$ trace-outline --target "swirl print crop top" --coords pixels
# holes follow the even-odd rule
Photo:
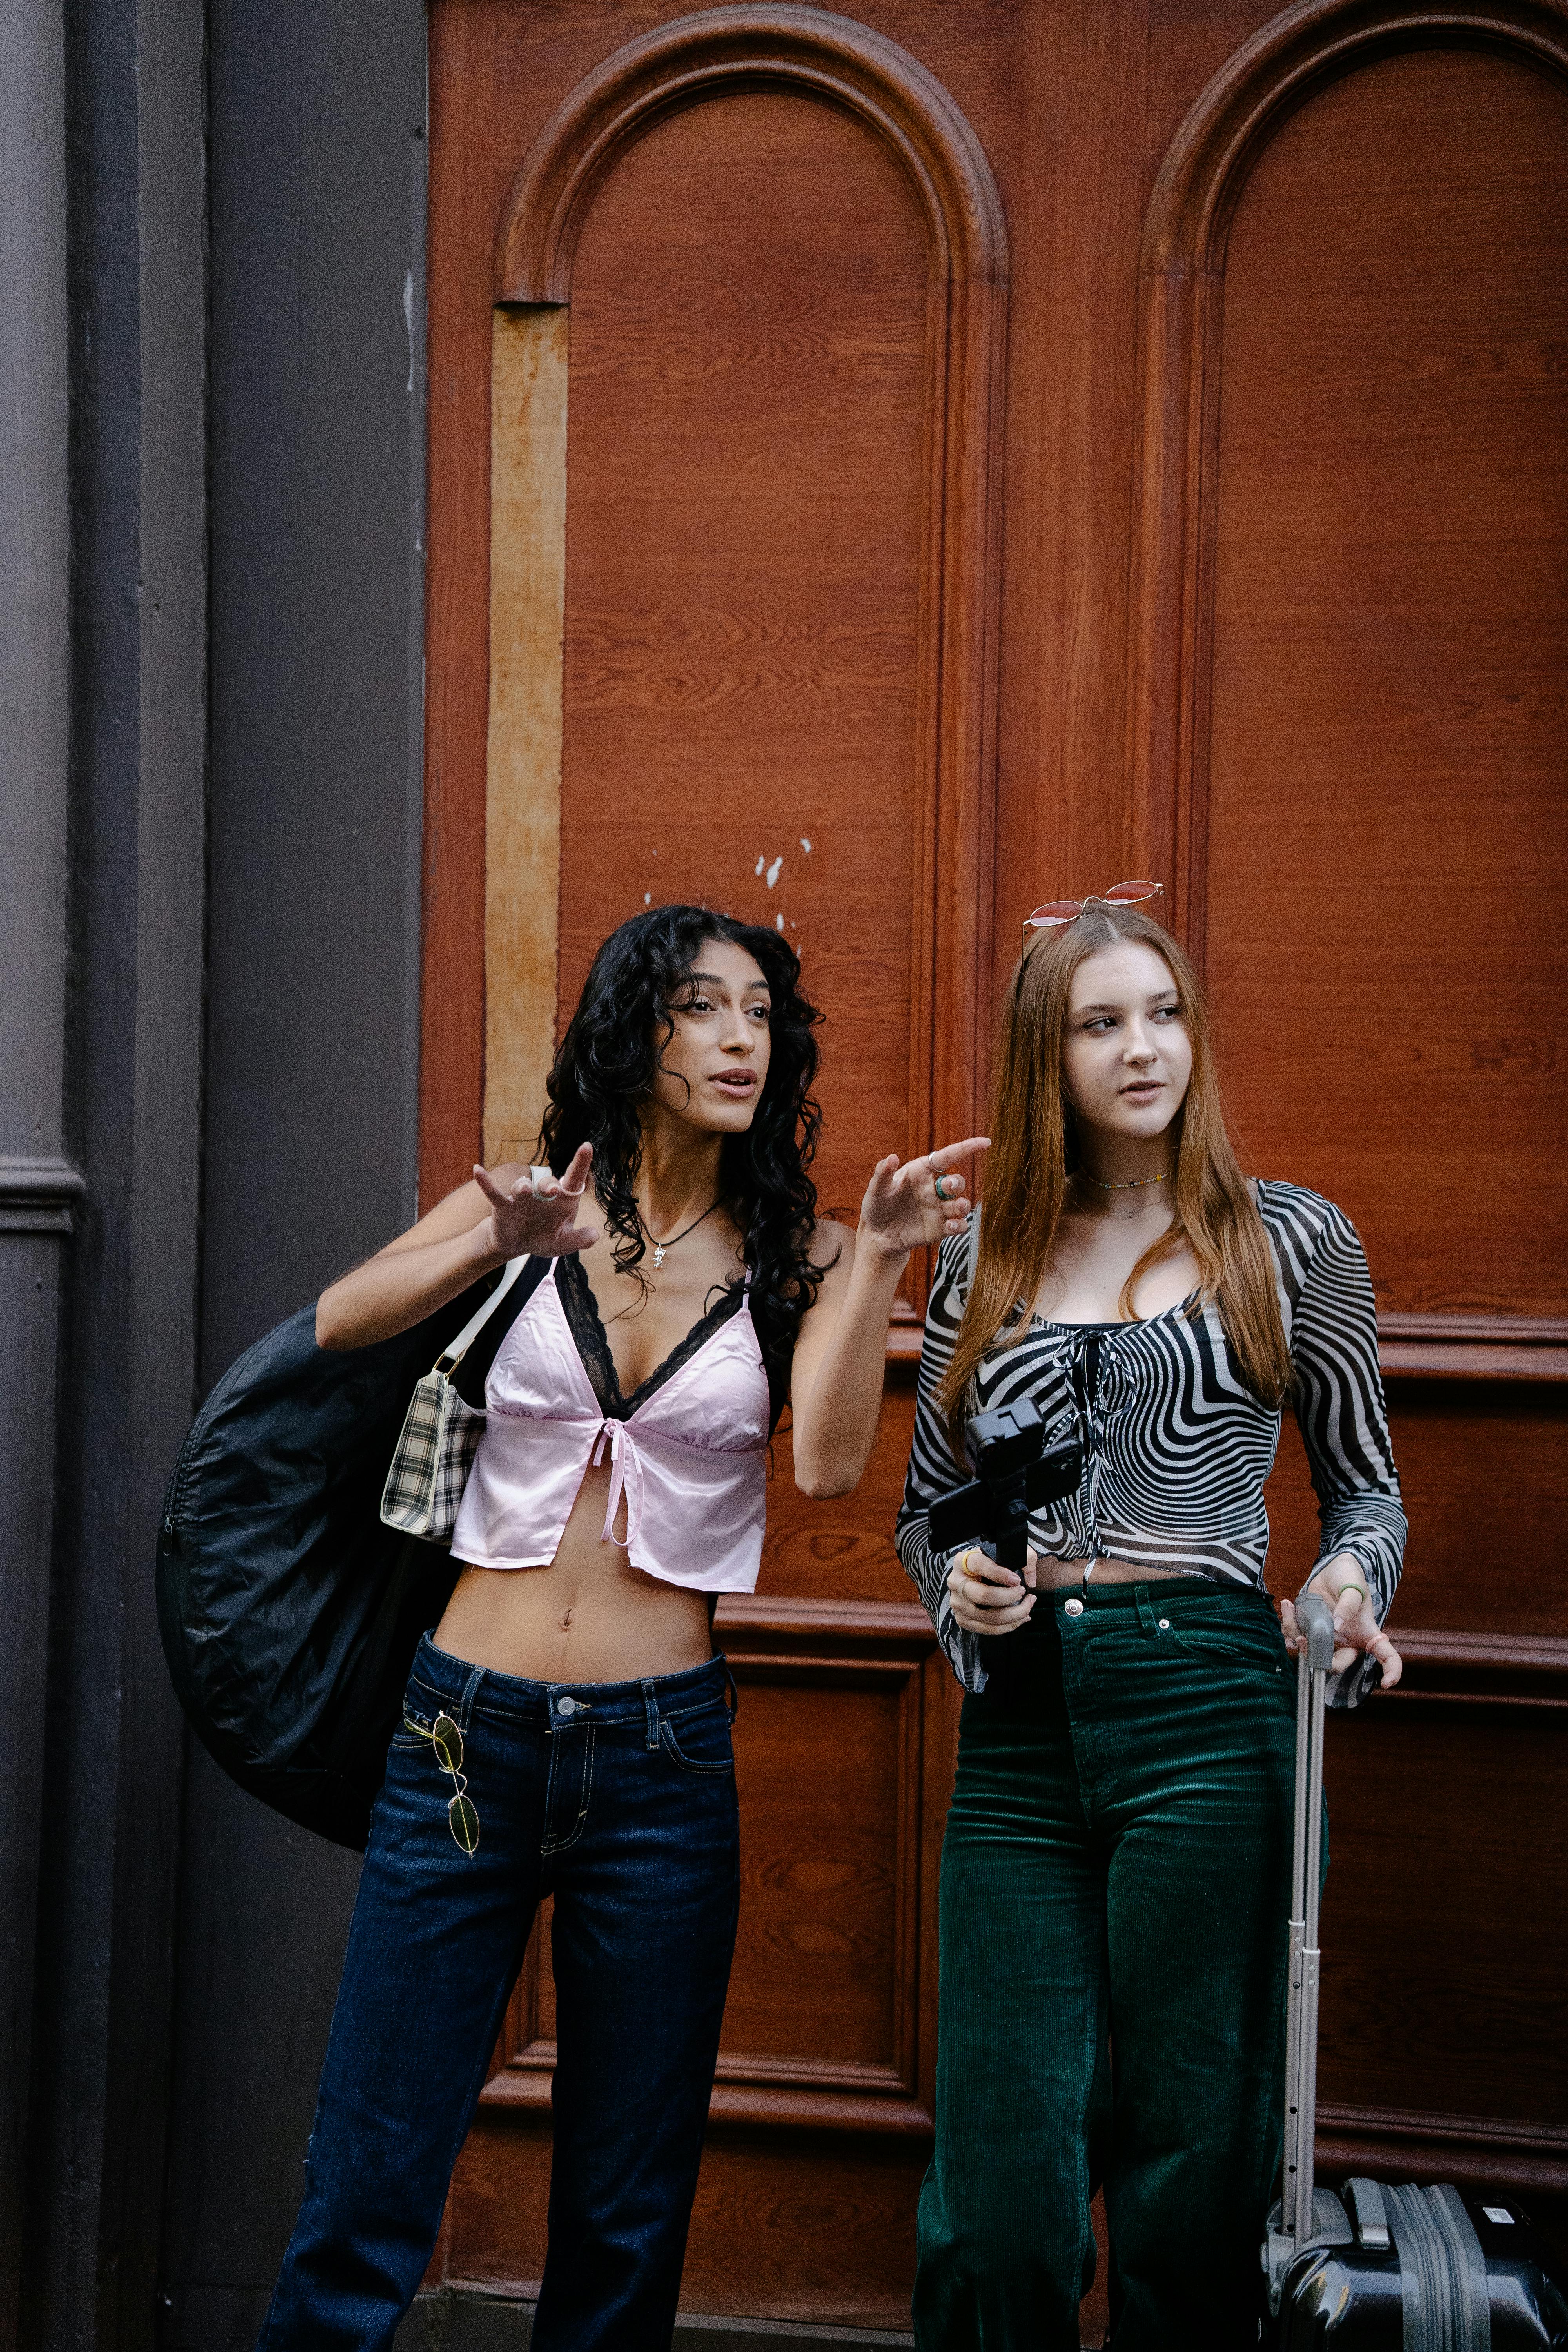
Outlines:
[[[1028,1540],[1037,1553],[1069,1559],[1094,1557],[1262,1589],[1269,1528],[1263,1490],[1278,1448],[1282,1412],[1261,1404],[1241,1383],[1216,1307],[1182,1304],[1141,1322],[1100,1326],[1055,1324],[1037,1316],[1017,1345],[993,1349],[977,1368],[970,1414],[1028,1398],[1046,1419],[1050,1444],[1079,1433],[1085,1441],[1083,1475],[1073,1494],[1031,1517]],[[1273,1257],[1284,1329],[1297,1380],[1292,1401],[1308,1456],[1321,1526],[1319,1561],[1345,1551],[1359,1559],[1380,1624],[1400,1576],[1406,1530],[1381,1381],[1373,1292],[1355,1228],[1332,1202],[1291,1183],[1258,1181],[1256,1197]],[[954,1622],[945,1580],[954,1554],[932,1552],[927,1528],[931,1504],[970,1475],[952,1460],[935,1393],[951,1358],[967,1295],[968,1237],[961,1234],[942,1244],[926,1318],[915,1429],[896,1543],[959,1679],[972,1692],[985,1686],[978,1638]]]
[[[749,1301],[749,1285],[733,1285],[631,1398],[624,1399],[584,1270],[574,1258],[559,1258],[537,1286],[502,1340],[485,1382],[486,1421],[452,1535],[452,1556],[463,1563],[509,1571],[552,1562],[589,1465],[608,1458],[612,1472],[603,1538],[609,1542],[624,1499],[626,1550],[633,1567],[663,1581],[708,1592],[752,1591],[758,1579],[764,1528],[771,1391]]]

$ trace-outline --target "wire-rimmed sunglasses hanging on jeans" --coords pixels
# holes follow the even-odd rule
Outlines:
[[[424,1640],[414,1664],[361,1885],[308,2158],[306,2195],[260,2343],[341,2352],[386,2345],[426,2265],[455,2158],[475,2110],[538,1903],[553,1894],[552,1943],[560,2042],[554,2079],[550,2261],[533,2336],[552,2345],[652,2344],[669,2340],[739,1913],[738,1815],[731,1730],[734,1690],[721,1654],[682,1672],[618,1683],[547,1684],[472,1666]],[[608,2266],[602,2248],[629,2220],[637,2259]]]

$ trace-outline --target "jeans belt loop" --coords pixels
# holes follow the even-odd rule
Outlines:
[[[1134,1595],[1142,1631],[1150,1634],[1158,1633],[1158,1625],[1151,1601],[1147,1582],[1136,1581],[1131,1588]]]
[[[660,1745],[659,1714],[654,1681],[648,1678],[642,1678],[641,1685],[645,1701],[647,1726],[647,1746],[651,1751]]]
[[[732,1727],[738,1712],[739,1701],[738,1688],[727,1660],[722,1654],[719,1654],[723,1664],[727,1696],[726,1701],[727,1722]]]
[[[469,1728],[472,1707],[485,1675],[485,1669],[477,1665],[468,1675],[458,1710],[458,1729],[466,1735]]]

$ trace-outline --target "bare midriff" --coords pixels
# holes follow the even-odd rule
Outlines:
[[[703,1663],[713,1654],[707,1595],[650,1577],[632,1566],[624,1543],[603,1539],[611,1472],[607,1463],[587,1469],[553,1559],[546,1566],[501,1570],[465,1564],[435,1636],[437,1647],[454,1657],[508,1675],[549,1683],[613,1682],[679,1672]]]
[[[1041,1556],[1037,1562],[1037,1589],[1057,1590],[1083,1584],[1086,1569],[1091,1570],[1089,1580],[1090,1586],[1175,1577],[1201,1573],[1197,1570],[1168,1570],[1126,1563],[1100,1558],[1065,1561],[1052,1556]]]

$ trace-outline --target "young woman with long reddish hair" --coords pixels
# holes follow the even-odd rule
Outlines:
[[[1079,2304],[1094,2274],[1091,2189],[1105,2180],[1115,2352],[1226,2352],[1258,2341],[1260,2240],[1280,2150],[1283,2016],[1294,1748],[1293,1603],[1274,1612],[1262,1583],[1268,1533],[1263,1494],[1288,1401],[1302,1431],[1320,1507],[1322,1542],[1304,1580],[1334,1604],[1338,1703],[1353,1704],[1375,1664],[1390,1685],[1401,1666],[1382,1624],[1398,1579],[1405,1531],[1381,1387],[1372,1285],[1356,1232],[1338,1207],[1299,1185],[1244,1176],[1226,1134],[1200,983],[1178,944],[1135,903],[1156,886],[1123,884],[1107,897],[1039,910],[1005,1003],[995,1061],[983,1224],[942,1246],[928,1312],[916,1429],[898,1542],[967,1696],[942,1865],[936,2149],[921,2198],[914,2329],[921,2352],[1079,2347]],[[1031,1518],[1029,1560],[1021,1579],[973,1549],[933,1553],[927,1521],[933,1502],[968,1477],[963,1431],[971,1415],[1023,1399],[1038,1406],[1051,1440],[1082,1441],[1077,1490]]]

